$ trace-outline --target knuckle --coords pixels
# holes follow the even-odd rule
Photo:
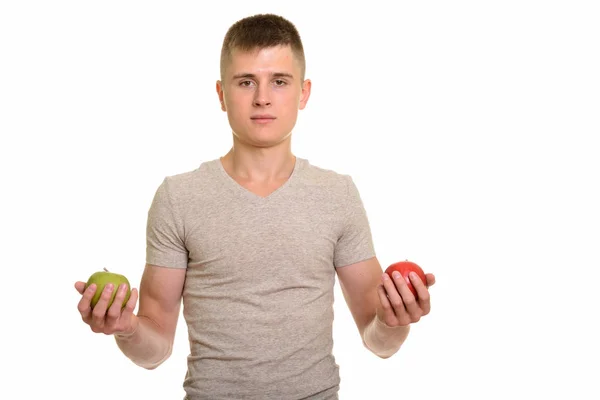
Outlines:
[[[105,322],[105,315],[92,315],[92,323],[97,326],[101,327],[104,326]]]
[[[404,304],[408,307],[412,306],[416,304],[416,301],[413,296],[412,298],[404,299]]]
[[[403,304],[403,302],[399,299],[396,298],[391,300],[391,304],[392,304],[394,308],[398,308],[402,306]]]

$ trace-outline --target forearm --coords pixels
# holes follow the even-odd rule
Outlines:
[[[395,327],[386,326],[376,315],[371,322],[365,327],[363,334],[363,342],[368,349],[381,358],[389,358],[398,351],[404,342],[408,335],[410,330],[410,325]]]
[[[115,334],[115,339],[118,346],[123,353],[133,362],[137,365],[147,369],[154,369],[164,362],[171,355],[172,347],[172,341],[160,333],[156,325],[150,320],[142,316],[137,316],[138,323],[134,333],[127,335]]]

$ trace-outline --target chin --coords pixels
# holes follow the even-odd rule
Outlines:
[[[241,135],[234,135],[243,142],[256,147],[263,147],[261,148],[271,147],[275,146],[287,140],[292,135],[289,133],[283,134],[279,133],[279,134],[264,132],[251,134]]]
[[[280,144],[285,141],[285,138],[281,138],[277,139],[273,139],[271,140],[265,139],[260,139],[248,140],[245,142],[255,147],[265,148],[274,147]]]

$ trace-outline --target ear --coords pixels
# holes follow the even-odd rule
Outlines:
[[[222,111],[226,111],[224,96],[223,87],[222,82],[219,80],[217,80],[216,85],[216,89],[220,103],[221,109]]]
[[[300,97],[299,108],[301,110],[303,110],[306,106],[306,104],[310,96],[311,90],[311,82],[308,78],[303,82],[302,87],[302,92]]]

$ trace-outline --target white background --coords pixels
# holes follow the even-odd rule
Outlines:
[[[593,1],[431,1],[409,2],[348,2],[222,2],[210,6],[190,1],[3,1],[0,6],[0,143],[2,262],[2,319],[3,375],[0,398],[121,399],[181,399],[188,345],[184,322],[180,320],[173,357],[153,372],[136,367],[120,353],[111,337],[95,334],[80,320],[74,283],[105,267],[139,282],[145,259],[145,226],[148,207],[163,177],[197,168],[200,162],[223,155],[232,143],[225,113],[220,112],[215,90],[221,42],[228,27],[238,19],[259,12],[277,12],[295,23],[303,38],[313,93],[294,130],[293,151],[316,165],[353,175],[370,217],[378,257],[383,266],[408,258],[436,275],[431,314],[415,325],[401,352],[384,361],[365,351],[337,286],[334,353],[341,369],[341,399],[528,399],[557,398],[598,399],[599,345],[597,276],[600,265],[600,145],[600,14]]]

